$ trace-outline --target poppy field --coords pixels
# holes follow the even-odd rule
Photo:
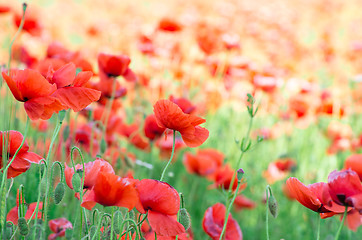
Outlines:
[[[0,0],[0,181],[0,239],[164,240],[333,239],[362,240],[362,111],[362,4],[360,0],[298,0],[288,1],[208,0],[186,1],[140,0],[128,1],[104,0],[30,0],[25,3],[19,0]]]

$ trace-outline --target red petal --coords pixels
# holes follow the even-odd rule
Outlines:
[[[124,78],[129,82],[136,82],[137,80],[137,75],[129,68],[128,68],[123,75]]]
[[[89,81],[93,75],[94,74],[90,71],[83,71],[79,73],[78,73],[76,77],[75,78],[73,86],[76,87],[81,87]]]
[[[52,96],[53,96],[59,99],[62,103],[63,104],[69,108],[73,109],[76,113],[77,112],[83,109],[93,102],[98,101],[101,95],[101,92],[93,89],[81,87],[67,87],[65,88],[61,88],[56,91]]]
[[[24,106],[27,113],[30,119],[33,120],[41,119],[46,120],[50,119],[54,112],[58,113],[61,110],[63,110],[67,108],[63,105],[61,103],[57,98],[50,96],[46,96],[48,97],[42,97],[34,98],[26,102],[25,102]]]
[[[5,72],[2,72],[2,75],[6,82],[14,97],[19,101],[24,101],[24,99],[19,89],[18,88],[16,83],[13,78],[12,78],[5,74]],[[16,75],[16,74],[18,70],[14,71],[11,71],[10,75]]]
[[[184,114],[180,107],[176,104],[168,100],[158,100],[154,106],[154,111],[156,118],[157,124],[161,127],[168,128],[174,130],[188,132],[191,134],[194,132],[194,128],[190,123],[188,114]]]
[[[155,211],[169,215],[174,215],[178,213],[180,204],[180,198],[177,191],[167,183],[151,179],[142,179],[136,186],[137,190],[139,194],[140,200],[145,210],[151,209]]]
[[[161,235],[164,236],[175,236],[184,232],[185,232],[185,229],[182,224],[178,223],[176,219],[177,219],[177,215],[168,215],[153,211],[149,210],[148,213],[148,219],[151,227],[156,233]]]
[[[319,210],[322,204],[315,194],[308,188],[302,183],[297,179],[292,177],[293,178],[289,178],[286,182],[286,185],[288,189],[292,196],[304,206],[316,212],[319,212]]]
[[[57,88],[61,88],[63,87],[70,86],[73,82],[75,78],[76,74],[76,67],[74,63],[68,63],[60,68],[54,72],[51,83],[55,83],[57,86]]]
[[[24,99],[31,99],[39,97],[44,97],[49,95],[55,91],[56,89],[56,85],[51,84],[37,71],[29,69],[24,69],[26,70],[21,70],[17,72],[16,76],[14,77],[19,90],[21,92]]]
[[[180,132],[183,140],[188,147],[197,147],[204,143],[207,139],[209,135],[209,131],[205,128],[204,128],[197,126],[196,125],[194,133],[195,134],[191,135],[187,132],[187,134],[183,133],[185,132]]]

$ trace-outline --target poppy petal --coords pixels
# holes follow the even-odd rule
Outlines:
[[[74,63],[68,63],[60,68],[54,72],[51,80],[53,81],[50,83],[55,83],[57,86],[57,88],[61,88],[63,87],[70,86],[73,82],[76,76],[76,67]]]
[[[73,109],[76,113],[77,112],[83,109],[93,102],[98,101],[101,95],[101,92],[93,89],[81,87],[64,87],[66,88],[61,88],[56,91],[52,96],[53,96],[59,99],[62,103],[63,104],[69,108]]]
[[[315,194],[306,186],[297,179],[293,177],[291,178],[290,178],[286,181],[286,185],[289,191],[293,197],[294,198],[304,206],[316,212],[319,212],[319,210],[322,204]]]
[[[58,113],[60,110],[64,110],[66,108],[57,98],[50,96],[46,96],[48,97],[40,97],[34,98],[26,102],[25,101],[24,107],[30,119],[33,120],[41,119],[46,120],[50,119],[54,112]]]
[[[8,86],[16,100],[20,101],[24,101],[22,94],[17,86],[16,82],[12,78],[5,74],[5,72],[2,72],[2,75],[6,82]],[[11,71],[12,74],[15,71]],[[16,75],[16,70],[15,73]]]
[[[185,144],[189,147],[197,147],[204,143],[207,139],[209,135],[209,131],[205,128],[197,126],[195,128],[194,134],[190,136],[189,134],[184,134],[184,132],[181,132],[182,139],[184,140]]]
[[[161,235],[164,236],[175,236],[184,232],[185,232],[185,229],[182,224],[178,223],[176,219],[177,219],[177,215],[168,215],[161,213],[149,210],[148,213],[148,219],[151,227],[156,233]]]
[[[78,73],[74,80],[73,86],[76,87],[81,87],[89,81],[93,75],[94,74],[90,71],[83,71],[79,73]]]

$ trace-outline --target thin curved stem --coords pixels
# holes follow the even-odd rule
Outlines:
[[[44,209],[43,213],[44,217],[43,228],[46,229],[47,227],[47,218],[49,206],[49,201],[48,203],[49,197],[50,183],[52,179],[51,178],[51,169],[52,168],[48,167],[46,173],[47,179],[46,190],[43,203]],[[53,146],[56,140],[58,135],[61,128],[62,123],[63,122],[58,120],[52,137],[48,152],[46,159],[47,166],[50,166],[50,158],[52,151]],[[59,115],[58,118],[59,120]]]
[[[320,240],[320,232],[321,218],[319,213],[317,213],[318,218],[317,223],[317,240]]]
[[[172,160],[174,154],[175,148],[176,132],[177,131],[173,130],[173,144],[172,149],[171,156],[168,162],[164,168],[162,173],[161,176],[160,181],[162,181],[166,172],[166,171]]]
[[[341,222],[337,232],[335,236],[335,240],[338,240],[342,229],[343,227],[346,216],[347,216],[348,206],[346,206],[345,209],[342,221]]]
[[[227,207],[227,211],[225,216],[223,228],[221,233],[220,236],[219,240],[222,240],[223,236],[225,233],[228,220],[230,212],[231,212],[231,209],[236,198],[236,196],[239,190],[241,183],[241,181],[238,181],[238,184],[234,195],[233,196],[232,200],[228,203]]]

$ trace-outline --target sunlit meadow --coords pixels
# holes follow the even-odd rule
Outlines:
[[[326,239],[362,239],[362,53],[362,2],[358,0],[259,0],[255,1],[241,0],[171,0],[28,0],[0,0],[0,65],[1,71],[0,94],[0,201],[0,239],[134,239],[157,240]]]

